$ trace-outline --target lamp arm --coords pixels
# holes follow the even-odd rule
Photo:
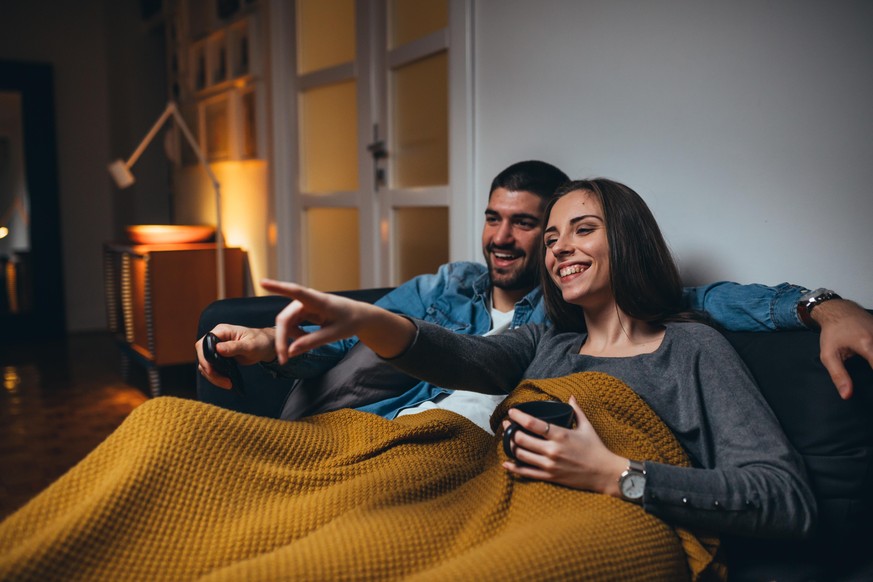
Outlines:
[[[216,206],[216,257],[217,291],[218,299],[224,299],[226,295],[224,271],[225,271],[224,256],[224,242],[222,230],[222,211],[220,185],[197,143],[179,111],[175,102],[170,100],[163,113],[155,123],[126,162],[113,162],[108,168],[121,189],[133,183],[133,178],[129,171],[166,121],[172,116],[196,155],[199,163],[204,169],[214,189]],[[25,207],[21,205],[21,210],[26,219]],[[118,166],[123,164],[126,170],[119,170]]]
[[[162,114],[149,131],[126,162],[125,165],[128,169],[132,167],[155,136],[176,108],[175,103],[170,102],[167,106]]]
[[[216,252],[217,274],[217,285],[218,299],[224,299],[226,295],[224,271],[224,242],[222,230],[222,220],[221,213],[222,209],[220,185],[210,166],[180,113],[175,103],[172,101],[168,104],[167,111],[172,114],[175,120],[192,149],[211,182],[215,192],[216,212]]]
[[[175,102],[171,102],[168,106],[168,112],[172,115],[195,154],[199,162],[203,167],[207,174],[215,189],[219,190],[219,183],[206,160],[201,150],[184,120],[179,112]]]

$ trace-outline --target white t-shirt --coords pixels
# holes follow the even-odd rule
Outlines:
[[[425,410],[438,409],[449,410],[465,417],[490,434],[494,434],[490,426],[490,417],[497,405],[506,398],[506,394],[496,395],[460,390],[456,390],[450,394],[443,394],[434,399],[423,402],[415,406],[401,410],[397,416],[415,414]],[[494,335],[502,333],[509,329],[515,311],[501,312],[494,308],[492,303],[491,312],[491,329],[485,335]]]

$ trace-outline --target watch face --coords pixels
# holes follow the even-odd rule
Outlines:
[[[628,499],[641,499],[644,493],[646,478],[643,474],[636,472],[629,472],[621,481],[620,486],[621,492],[624,497]]]

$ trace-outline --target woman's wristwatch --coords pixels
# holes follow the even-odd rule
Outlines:
[[[646,481],[646,473],[644,463],[639,461],[629,460],[629,466],[620,476],[618,481],[621,495],[624,500],[641,505],[642,505],[645,491]]]
[[[820,304],[833,299],[842,299],[840,295],[833,291],[825,288],[819,288],[808,292],[801,296],[797,304],[797,312],[803,324],[810,329],[819,329],[820,326],[811,318],[812,310]]]

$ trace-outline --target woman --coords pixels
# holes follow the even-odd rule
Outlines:
[[[638,194],[624,185],[604,179],[571,182],[559,191],[545,213],[542,283],[553,328],[531,326],[493,337],[462,336],[367,305],[290,284],[265,280],[264,288],[295,299],[276,317],[276,349],[280,363],[327,342],[353,335],[404,371],[440,386],[498,394],[510,392],[522,378],[552,378],[582,371],[600,371],[615,376],[631,387],[669,426],[692,460],[693,469],[622,457],[607,450],[574,400],[577,427],[565,430],[512,409],[509,416],[539,438],[516,433],[517,463],[507,462],[505,468],[516,475],[610,495],[642,504],[646,511],[673,524],[765,537],[804,536],[812,530],[816,506],[798,454],[793,450],[740,359],[718,332],[680,312],[681,287],[677,270],[653,216]],[[320,323],[321,329],[307,334],[297,327],[305,321]]]

